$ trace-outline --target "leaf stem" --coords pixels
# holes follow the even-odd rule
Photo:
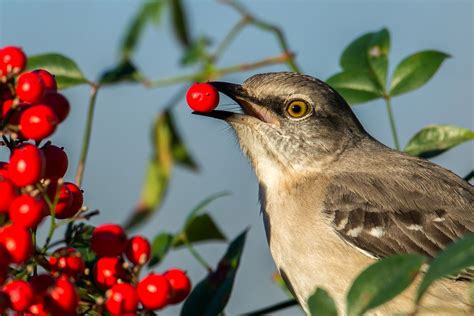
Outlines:
[[[80,187],[82,183],[85,165],[88,153],[90,142],[94,114],[97,95],[100,86],[96,83],[92,83],[92,86],[89,103],[88,112],[86,120],[86,125],[84,131],[81,152],[79,162],[77,168],[75,180],[76,184]]]
[[[396,149],[399,150],[400,150],[400,146],[398,137],[396,125],[394,115],[392,110],[391,101],[390,97],[384,97],[384,99],[386,103],[386,107],[390,123],[391,130],[394,143]]]
[[[215,79],[231,73],[245,71],[273,64],[277,64],[286,62],[293,57],[293,54],[289,53],[267,58],[251,63],[244,63],[216,69],[211,72],[207,74],[200,72],[191,74],[172,77],[148,82],[146,87],[155,88],[162,87],[172,85],[179,83],[190,81],[203,80],[203,79],[208,80]]]
[[[184,244],[187,248],[191,254],[208,272],[212,272],[213,271],[211,267],[207,262],[197,251],[192,245],[189,241],[187,236],[185,235],[187,234],[183,234],[182,239],[182,240]]]
[[[276,37],[279,45],[284,55],[285,54],[292,55],[286,62],[291,70],[294,72],[302,73],[298,65],[297,65],[292,54],[290,54],[290,50],[285,36],[281,29],[275,25],[257,18],[253,15],[242,5],[236,1],[232,0],[222,0],[222,2],[231,6],[237,11],[247,20],[248,20],[247,24],[251,24],[260,29],[269,32],[273,33]]]

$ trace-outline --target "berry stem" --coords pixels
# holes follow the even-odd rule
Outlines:
[[[79,162],[77,168],[75,180],[76,184],[80,187],[82,183],[85,165],[89,149],[94,114],[97,95],[100,85],[93,83],[92,86],[89,103],[88,112],[83,137],[82,147]]]
[[[279,64],[287,62],[289,59],[293,58],[293,54],[289,53],[286,53],[276,56],[262,59],[252,63],[244,63],[216,69],[209,73],[200,72],[192,74],[178,76],[162,79],[147,82],[147,87],[154,88],[173,85],[184,82],[193,81],[198,81],[214,79],[221,77],[228,74],[250,70],[274,64]]]
[[[184,244],[187,248],[191,254],[197,261],[199,263],[209,272],[211,272],[213,271],[211,267],[207,262],[198,252],[192,245],[185,234],[182,235],[182,240]]]

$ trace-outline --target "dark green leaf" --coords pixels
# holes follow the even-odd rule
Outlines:
[[[473,131],[459,127],[446,125],[433,125],[425,127],[421,130],[410,139],[404,150],[406,152],[411,155],[426,158],[430,158],[438,155],[453,147],[474,139],[474,131]]]
[[[462,239],[455,242],[447,247],[433,259],[425,275],[418,288],[417,297],[416,301],[419,302],[430,285],[435,281],[441,278],[453,275],[469,268],[474,268],[474,233],[466,236]]]
[[[161,204],[163,198],[166,192],[168,185],[173,165],[172,140],[172,133],[169,122],[169,113],[165,112],[160,114],[154,124],[153,133],[153,156],[149,163],[140,201],[133,214],[124,225],[126,229],[130,229],[140,224],[155,212]]]
[[[194,217],[195,217],[205,210],[205,209],[210,203],[219,198],[225,196],[226,196],[230,194],[226,192],[220,192],[215,194],[214,194],[203,200],[191,210],[187,218],[186,219],[184,227],[185,227],[193,221]]]
[[[424,261],[423,257],[416,255],[399,255],[385,258],[373,264],[363,271],[356,279],[352,285],[347,296],[347,312],[348,316],[357,316],[362,315],[367,311],[389,301],[395,297],[410,285],[418,273],[420,268]]]
[[[121,82],[138,82],[143,80],[143,76],[137,69],[133,63],[132,64],[129,60],[125,60],[112,68],[105,71],[101,76],[100,80],[99,80],[101,84],[109,84]]]
[[[224,309],[230,297],[235,278],[244,246],[247,231],[244,231],[229,245],[226,253],[220,261],[216,270],[212,272],[196,285],[186,301],[183,305],[181,312],[181,316],[192,316],[196,315],[205,316],[212,316],[219,315]]]
[[[201,36],[190,45],[185,51],[183,56],[181,60],[181,65],[188,66],[194,64],[208,57],[207,49],[210,44],[210,40],[205,36]]]
[[[433,51],[422,51],[409,56],[400,62],[400,63],[396,68],[394,72],[391,84],[390,95],[393,96],[399,95],[416,89],[422,86],[430,80],[446,58],[451,57],[447,54],[442,52],[431,50]]]
[[[176,127],[174,116],[169,110],[166,113],[169,127],[171,135],[172,148],[171,148],[174,161],[179,164],[186,167],[190,168],[192,170],[196,171],[198,168],[197,164],[189,153],[187,148],[183,140]]]
[[[186,12],[185,12],[183,4],[181,0],[171,0],[172,19],[174,31],[179,42],[185,47],[190,47],[191,41],[188,28]]]
[[[167,2],[166,1],[160,0],[154,0],[152,1],[146,1],[141,7],[131,22],[126,32],[122,41],[121,47],[121,51],[123,60],[127,60],[131,55],[135,49],[142,34],[148,22],[152,21],[156,23],[160,20],[163,5]]]
[[[346,47],[341,56],[340,61],[340,65],[343,70],[354,71],[358,71],[358,70],[366,72],[369,70],[368,55],[368,48],[370,43],[372,39],[373,33],[367,33],[359,37],[352,42]]]
[[[92,250],[90,246],[90,242],[92,235],[92,233],[95,227],[93,226],[82,223],[76,224],[71,224],[66,228],[65,236],[66,246],[74,248],[79,252],[86,263],[89,263],[95,260],[96,256]]]
[[[161,233],[155,237],[152,243],[152,245],[151,258],[149,263],[149,267],[152,267],[161,262],[164,258],[170,249],[172,245],[173,239],[174,238],[172,234],[166,233]]]
[[[388,30],[384,28],[378,32],[373,32],[368,47],[368,59],[370,68],[382,90],[385,91],[387,78],[388,62],[388,57],[390,49],[390,35]]]
[[[358,104],[381,98],[383,94],[367,72],[359,71],[347,71],[336,74],[329,78],[326,82],[341,94],[350,105]]]
[[[45,54],[30,56],[28,58],[27,70],[29,71],[37,69],[44,69],[55,75],[55,78],[59,89],[63,89],[82,84],[86,84],[89,83],[75,62],[66,56],[55,53],[47,53]]]
[[[309,297],[308,302],[308,306],[311,316],[337,316],[337,309],[333,300],[330,296],[325,290],[321,288],[317,288],[317,289],[313,295]]]
[[[195,243],[205,241],[225,241],[226,238],[212,218],[207,214],[199,215],[192,218],[191,222],[187,223],[184,229],[181,233],[177,234],[173,244],[174,247],[178,247],[183,245],[186,240],[191,243]]]

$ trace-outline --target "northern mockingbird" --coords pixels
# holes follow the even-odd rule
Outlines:
[[[222,82],[210,82],[216,89],[230,97],[240,105],[244,114],[216,110],[200,114],[225,120],[235,131],[242,150],[250,160],[259,181],[261,206],[268,243],[275,263],[282,277],[303,308],[308,313],[306,300],[319,286],[325,289],[334,297],[341,315],[345,310],[344,302],[347,290],[356,276],[376,259],[396,254],[414,253],[432,257],[453,241],[474,230],[474,188],[455,174],[429,161],[411,156],[384,146],[366,132],[344,99],[327,84],[310,76],[283,72],[254,75],[241,85]],[[428,315],[458,313],[468,313],[468,281],[446,279],[433,285],[422,302]],[[379,308],[374,314],[381,315],[411,312],[414,293],[413,286],[395,300]]]

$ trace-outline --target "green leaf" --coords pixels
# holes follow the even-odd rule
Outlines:
[[[201,36],[196,40],[186,49],[180,63],[184,66],[192,65],[208,57],[207,49],[210,44],[210,39],[205,36]]]
[[[171,0],[171,5],[172,19],[173,27],[177,40],[185,47],[189,47],[191,43],[187,22],[187,18],[182,1],[180,0]]]
[[[54,75],[59,89],[64,89],[82,84],[88,84],[89,82],[84,76],[76,63],[71,59],[63,55],[55,53],[48,53],[39,55],[29,56],[26,70],[29,71],[37,69],[44,69],[53,74]]]
[[[225,241],[226,239],[225,235],[221,231],[209,214],[205,214],[196,216],[188,223],[186,225],[184,229],[181,233],[177,234],[175,239],[173,243],[173,247],[178,247],[183,245],[187,241],[191,243],[195,243],[205,241]]]
[[[447,125],[432,125],[424,128],[414,135],[409,141],[404,150],[404,151],[413,156],[417,156],[425,158],[430,158],[438,155],[448,150],[453,147],[474,139],[474,131],[473,131],[459,127]]]
[[[442,52],[431,50],[422,51],[409,56],[400,62],[400,63],[396,68],[393,75],[391,84],[390,95],[394,96],[409,92],[422,86],[428,82],[433,76],[446,58],[451,57],[447,54]]]
[[[151,21],[156,23],[160,20],[162,9],[166,1],[160,0],[156,0],[152,1],[146,1],[142,6],[134,17],[129,26],[123,38],[121,45],[122,60],[127,60],[132,54],[136,48],[140,38],[144,30],[146,25]]]
[[[355,70],[367,71],[369,70],[368,53],[368,48],[370,43],[372,39],[373,33],[371,32],[363,35],[357,38],[346,47],[341,56],[340,61],[340,65],[343,70],[357,71]]]
[[[172,140],[172,134],[169,122],[169,118],[170,114],[166,111],[159,115],[154,124],[152,139],[153,149],[153,156],[148,165],[146,177],[142,192],[140,201],[133,214],[127,221],[124,227],[128,230],[142,223],[154,213],[160,205],[167,189],[173,165]]]
[[[380,98],[384,95],[379,89],[374,81],[370,77],[369,73],[361,71],[346,71],[334,75],[325,81],[341,94],[350,105],[359,104]]]
[[[229,299],[233,287],[234,281],[239,265],[245,242],[247,230],[234,239],[228,247],[226,253],[219,262],[217,269],[209,274],[195,286],[193,290],[183,305],[180,316],[192,316],[196,315],[207,316],[212,316],[219,315],[224,309]]]
[[[229,195],[229,193],[225,192],[221,192],[214,194],[203,200],[194,207],[190,212],[187,218],[186,219],[184,227],[188,226],[193,220],[193,219],[203,211],[205,210],[205,209],[210,203],[219,198],[222,197]]]
[[[102,84],[109,84],[121,82],[139,82],[143,80],[143,76],[138,70],[132,62],[128,60],[124,60],[117,65],[105,71],[101,76],[99,82]]]
[[[390,49],[390,35],[388,30],[385,28],[377,32],[372,33],[372,35],[368,45],[368,59],[370,68],[382,90],[385,91],[386,87],[387,76],[388,66],[388,57]]]
[[[308,306],[311,316],[337,316],[337,309],[333,299],[330,296],[325,290],[321,288],[317,288],[314,294],[309,297],[308,302]]]
[[[174,116],[170,111],[166,112],[169,127],[171,135],[171,142],[172,146],[171,150],[174,161],[180,165],[188,168],[194,171],[198,171],[198,166],[189,152],[183,140],[176,127]]]
[[[360,274],[353,283],[347,295],[347,312],[348,316],[355,316],[362,315],[367,311],[391,300],[408,287],[412,283],[425,259],[417,255],[398,255],[385,258],[371,265]]]
[[[150,261],[148,265],[150,267],[152,267],[161,262],[171,248],[174,237],[172,234],[166,233],[161,233],[156,236],[155,237],[152,243],[151,252],[151,257]]]
[[[441,278],[456,274],[466,269],[474,267],[474,234],[470,234],[453,243],[447,247],[433,259],[425,275],[418,288],[416,302],[419,302],[430,285],[435,281]]]

